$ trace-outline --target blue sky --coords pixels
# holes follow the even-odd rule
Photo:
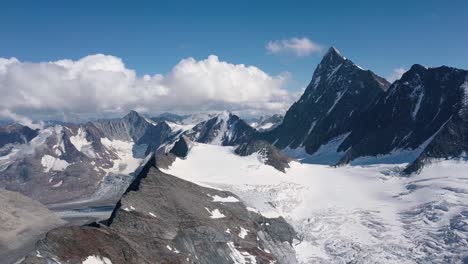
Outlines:
[[[270,74],[277,74],[284,71],[291,72],[296,83],[289,84],[292,89],[307,83],[319,59],[319,55],[297,58],[290,56],[275,56],[267,54],[265,47],[268,41],[298,37],[306,37],[323,46],[335,45],[345,55],[363,67],[371,69],[384,76],[390,75],[393,69],[400,67],[409,68],[412,63],[420,63],[428,66],[445,64],[468,69],[468,1],[259,1],[2,1],[0,21],[2,36],[0,43],[0,57],[16,57],[23,61],[46,61],[66,58],[75,59],[91,54],[100,53],[115,55],[123,59],[128,67],[134,69],[140,74],[166,73],[181,59],[189,56],[199,59],[205,58],[212,53],[227,61],[257,66]]]
[[[370,69],[384,77],[390,77],[396,69],[408,69],[415,63],[431,66],[446,65],[468,69],[468,1],[457,0],[447,1],[253,1],[49,1],[18,1],[1,1],[0,31],[2,35],[0,43],[0,90],[8,95],[0,100],[0,116],[22,115],[40,114],[60,116],[89,114],[93,111],[116,112],[139,108],[142,112],[216,110],[227,108],[231,110],[248,109],[249,113],[278,112],[285,111],[311,79],[312,74],[324,51],[332,45],[363,68]],[[270,43],[280,45],[294,38],[306,39],[323,50],[313,50],[301,57],[289,52],[272,53],[265,48]],[[46,69],[37,63],[67,59],[77,61],[85,56],[101,53],[116,57],[93,57],[75,64],[57,64]],[[253,65],[262,70],[251,76],[249,70],[239,68],[237,64]],[[14,59],[3,62],[8,67],[2,73],[2,58],[16,57],[22,63],[17,68]],[[98,80],[88,69],[104,70]],[[141,78],[146,74],[163,74],[155,79]],[[202,71],[204,75],[187,76],[184,72]],[[216,90],[227,81],[218,76],[230,76],[231,83]],[[289,80],[284,83],[280,74],[290,72]],[[73,105],[61,103],[66,99],[81,102]],[[127,69],[135,70],[139,79],[134,79]],[[148,100],[142,108],[140,101],[156,97],[155,101]],[[72,76],[74,82],[64,80],[63,76]],[[116,58],[121,58],[126,65],[121,66]],[[127,87],[115,88],[122,83],[127,83]],[[194,61],[180,61],[193,56]],[[76,74],[84,68],[88,70],[83,74]],[[24,61],[36,63],[33,67]],[[207,58],[212,54],[218,57]]]

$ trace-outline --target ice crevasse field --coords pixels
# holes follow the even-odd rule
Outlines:
[[[261,155],[255,154],[245,157],[235,155],[233,147],[226,147],[196,143],[185,159],[178,159],[165,172],[201,185],[233,192],[252,210],[258,211],[266,217],[283,217],[298,231],[298,237],[294,244],[298,259],[303,263],[347,263],[352,260],[361,263],[423,263],[428,261],[443,263],[464,254],[468,246],[468,162],[455,160],[438,161],[426,166],[420,173],[405,178],[399,174],[405,164],[390,164],[334,167],[323,165],[306,164],[295,161],[291,162],[289,168],[283,173],[263,163]],[[467,259],[457,259],[461,263]]]

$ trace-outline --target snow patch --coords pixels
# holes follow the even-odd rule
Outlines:
[[[236,198],[232,196],[224,197],[219,196],[217,195],[213,195],[215,196],[207,195],[213,198],[213,202],[220,202],[229,203],[238,202],[240,201]]]
[[[225,217],[224,213],[223,215],[219,209],[215,209],[211,211],[210,209],[205,207],[205,209],[209,212],[210,216],[210,218],[215,219],[223,218]]]
[[[192,129],[196,124],[179,124],[172,122],[168,121],[165,121],[168,126],[170,127],[172,132],[177,133],[181,133]]]
[[[413,110],[412,115],[413,121],[419,111],[423,97],[424,97],[424,91],[423,87],[419,85],[420,86],[415,87],[413,92],[412,92],[410,96],[414,98],[414,97],[418,96],[418,98],[415,105]]]
[[[319,149],[310,155],[306,152],[304,147],[300,147],[295,149],[287,148],[283,150],[285,154],[300,161],[304,163],[318,164],[329,165],[334,165],[340,161],[343,156],[344,156],[345,152],[337,152],[338,148],[350,133],[346,133],[332,139],[325,144],[320,146]]]
[[[143,145],[138,146],[134,144],[134,142],[129,141],[115,140],[111,140],[107,138],[101,138],[101,143],[108,149],[116,154],[120,158],[113,160],[113,167],[104,169],[107,173],[122,174],[129,174],[134,172],[139,166],[144,159],[135,157],[135,156],[139,156],[146,151],[147,146]],[[134,156],[134,149],[135,148],[138,150],[138,154]]]
[[[240,227],[240,231],[238,235],[241,239],[245,239],[246,235],[247,237],[248,231],[248,230],[242,227]]]
[[[41,159],[41,163],[44,168],[44,172],[49,172],[50,170],[55,171],[62,171],[66,169],[70,164],[66,161],[46,154]]]
[[[234,263],[243,264],[257,264],[256,257],[245,251],[240,251],[237,249],[236,248],[233,242],[227,242],[227,244],[231,252],[230,256]]]
[[[63,184],[63,180],[61,180],[56,184],[52,185],[52,187],[56,188],[61,186]]]
[[[218,131],[216,131],[217,133],[215,137],[211,142],[211,144],[218,145],[222,145],[224,138],[229,135],[227,135],[228,126],[228,122],[230,115],[230,113],[226,111],[222,111],[217,117],[217,122],[215,126],[218,125],[220,126]]]
[[[96,156],[95,152],[92,145],[92,142],[88,141],[86,137],[86,131],[82,128],[80,127],[76,135],[70,137],[71,142],[77,150],[81,152],[87,156],[91,158],[95,158]]]
[[[109,258],[105,257],[98,256],[94,255],[90,256],[89,256],[81,263],[84,264],[112,264],[111,260]]]

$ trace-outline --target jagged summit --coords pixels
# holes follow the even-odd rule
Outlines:
[[[128,115],[123,116],[125,117],[123,118],[128,117],[141,116],[138,112],[134,110],[130,110],[127,114]]]
[[[327,52],[324,56],[322,61],[325,61],[333,63],[341,63],[348,59],[345,59],[347,58],[343,56],[339,50],[332,46],[332,47],[329,48]]]
[[[336,48],[331,47],[315,70],[311,82],[297,103],[293,104],[286,114],[282,124],[266,134],[266,138],[277,147],[281,149],[288,147],[294,149],[304,146],[307,153],[313,153],[333,139],[349,133],[354,122],[358,120],[359,114],[366,111],[370,105],[374,101],[385,92],[389,84],[384,78],[378,76],[370,71],[363,70],[341,54]]]
[[[324,56],[314,72],[314,77],[318,75],[325,75],[323,74],[329,75],[331,74],[339,68],[347,59],[343,56],[341,54],[338,50],[333,47],[331,47]]]

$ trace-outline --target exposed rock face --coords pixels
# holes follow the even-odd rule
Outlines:
[[[264,138],[273,143],[277,147],[281,149],[288,147],[293,149],[304,147],[308,155],[316,152],[319,148],[335,138],[351,132],[354,124],[359,121],[361,114],[366,112],[375,100],[384,94],[389,85],[387,81],[371,72],[362,69],[350,60],[345,58],[335,48],[330,48],[315,71],[311,82],[299,100],[293,104],[286,114],[282,123],[273,130],[264,133]]]
[[[0,257],[1,263],[12,263],[28,253],[34,247],[34,243],[42,235],[49,230],[53,228],[65,224],[62,220],[40,203],[29,198],[19,193],[0,189]]]
[[[254,137],[257,131],[251,127],[237,116],[225,111],[208,120],[201,122],[185,133],[191,140],[196,142],[228,146],[234,146],[248,141]]]
[[[3,157],[0,161],[0,186],[10,190],[17,191],[51,206],[60,203],[82,200],[91,202],[96,201],[102,204],[108,203],[113,204],[118,200],[132,179],[132,175],[144,159],[162,145],[172,140],[173,136],[171,129],[165,122],[155,123],[133,111],[121,119],[101,120],[80,125],[69,124],[56,125],[37,131],[33,131],[36,136],[26,142],[21,142],[17,144],[10,144],[0,149],[0,153]],[[8,125],[8,131],[30,131],[26,129],[12,129]]]
[[[418,158],[418,163],[429,158],[442,158],[457,157],[463,154],[468,148],[467,142],[466,87],[468,87],[468,71],[448,67],[426,68],[420,65],[415,65],[403,75],[401,79],[392,84],[386,95],[381,97],[362,118],[362,122],[357,123],[353,131],[338,149],[345,150],[349,149],[342,162],[349,162],[362,157],[392,154],[397,161],[412,161]],[[398,154],[404,157],[398,158]]]
[[[9,125],[1,126],[0,129],[0,148],[1,148],[8,144],[22,143],[26,143],[28,142],[38,134],[38,130],[34,130],[29,128],[29,127],[17,124],[11,124]]]
[[[108,222],[108,226],[92,226],[60,228],[52,231],[37,244],[37,250],[41,257],[30,256],[23,263],[44,263],[48,260],[55,259],[62,262],[73,263],[80,263],[89,256],[98,256],[109,259],[113,263],[260,263],[296,263],[294,251],[290,244],[295,236],[294,230],[281,218],[269,219],[247,210],[244,204],[232,193],[203,187],[163,173],[156,168],[153,160],[140,174],[122,198]]]
[[[101,120],[91,123],[101,131],[103,136],[113,139],[129,141],[132,141],[139,145],[144,144],[148,145],[150,150],[154,150],[162,144],[167,141],[171,133],[171,129],[165,122],[155,123],[134,111],[132,111],[122,118],[116,119]]]
[[[389,87],[388,82],[369,71],[364,71],[332,47],[315,70],[312,81],[299,101],[293,104],[287,113],[281,125],[270,131],[262,133],[260,137],[273,143],[276,147],[293,152],[303,148],[309,156],[307,162],[331,164],[414,163],[405,172],[416,172],[424,163],[434,159],[442,159],[456,157],[463,157],[468,149],[467,137],[467,109],[468,71],[448,67],[428,68],[416,64],[398,80]]]
[[[280,171],[285,172],[286,168],[289,168],[289,163],[293,160],[284,154],[278,149],[267,142],[262,140],[254,140],[247,142],[240,145],[235,149],[235,153],[241,156],[246,156],[250,155],[254,153],[259,153],[264,159],[265,164],[269,165],[275,168]]]
[[[177,157],[183,158],[186,157],[189,151],[191,143],[185,136],[181,136],[178,141],[177,140],[173,147],[170,151],[170,153],[174,154]]]

